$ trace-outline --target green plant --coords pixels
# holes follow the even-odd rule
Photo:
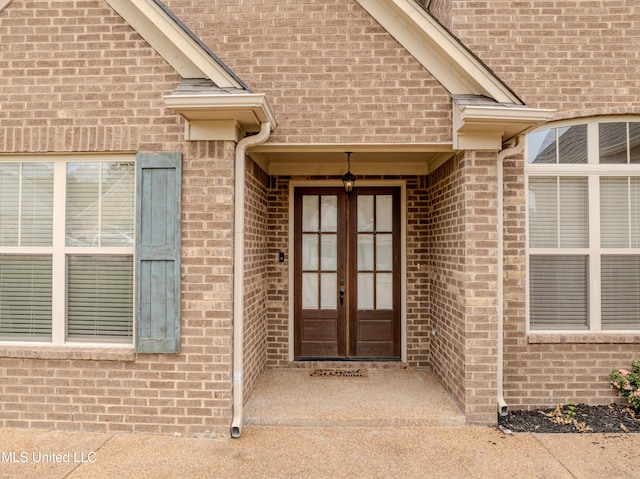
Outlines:
[[[632,408],[637,411],[640,411],[640,360],[636,360],[632,362],[632,367],[631,371],[624,369],[613,369],[609,375],[611,379],[611,385],[622,397],[626,397]]]
[[[576,407],[575,403],[571,402],[568,402],[566,406],[565,417],[570,420],[574,419],[576,416]]]

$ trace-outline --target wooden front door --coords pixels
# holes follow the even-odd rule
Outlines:
[[[295,297],[295,355],[297,359],[400,359],[400,197],[398,188],[356,188],[349,197],[342,188],[296,188],[294,196],[295,232]]]

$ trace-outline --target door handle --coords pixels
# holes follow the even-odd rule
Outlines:
[[[340,304],[342,307],[344,303],[345,289],[344,287],[341,287],[339,291],[340,297]]]

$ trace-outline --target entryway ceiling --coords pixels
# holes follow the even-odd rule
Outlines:
[[[358,176],[371,175],[426,175],[433,171],[453,155],[451,145],[383,145],[373,146],[335,145],[322,147],[278,146],[264,144],[249,151],[250,156],[270,175],[287,175],[332,176],[345,174],[347,167],[347,157],[345,152],[353,152],[351,159],[351,171]]]

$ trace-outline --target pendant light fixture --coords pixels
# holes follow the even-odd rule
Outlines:
[[[349,196],[353,190],[356,179],[356,177],[350,170],[350,159],[352,152],[344,152],[347,156],[348,165],[348,169],[346,173],[342,177],[342,179],[344,186],[345,191]]]

